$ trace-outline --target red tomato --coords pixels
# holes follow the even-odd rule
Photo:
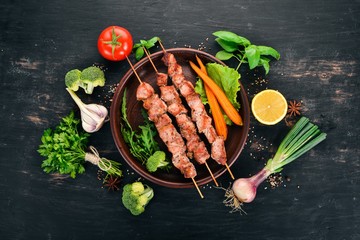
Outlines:
[[[122,27],[116,26],[110,26],[102,31],[98,39],[98,49],[101,55],[106,59],[113,61],[120,61],[125,59],[132,51],[133,43],[132,37],[128,30]]]

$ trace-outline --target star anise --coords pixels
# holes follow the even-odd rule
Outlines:
[[[288,107],[288,111],[287,112],[290,117],[292,116],[296,116],[301,114],[300,112],[301,106],[301,102],[297,102],[296,100],[292,101],[289,101]]]
[[[115,177],[111,175],[107,176],[104,180],[104,182],[103,186],[108,188],[108,191],[110,191],[110,189],[113,191],[119,190],[119,187],[118,186],[120,182],[120,179],[117,177]]]

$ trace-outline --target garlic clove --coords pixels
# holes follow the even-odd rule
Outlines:
[[[90,115],[83,111],[81,111],[81,114],[82,126],[85,131],[91,133],[95,131],[96,131],[97,121],[92,117]]]
[[[88,115],[85,111],[84,113],[82,110],[81,115],[85,117],[83,118],[86,123],[85,126],[86,124],[86,130],[84,129],[86,131],[90,133],[98,131],[103,125],[107,116],[108,116],[108,110],[103,106],[95,104],[88,104],[87,106],[86,104],[86,108],[91,114],[92,115]],[[91,125],[92,126],[88,126],[87,125]]]
[[[104,106],[96,104],[87,104],[86,108],[90,111],[96,114],[100,117],[102,118],[106,118],[108,114],[108,111]]]
[[[91,133],[98,131],[103,125],[108,115],[108,111],[104,106],[96,104],[84,104],[78,96],[71,90],[67,88],[66,90],[67,90],[80,109],[81,113],[82,126],[83,128],[86,132]]]
[[[90,133],[92,133],[96,131],[97,130],[95,125],[87,123],[88,122],[83,121],[82,124],[83,129],[87,132]]]

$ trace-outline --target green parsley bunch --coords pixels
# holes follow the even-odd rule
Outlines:
[[[40,155],[47,158],[42,162],[41,166],[46,173],[52,173],[56,172],[62,174],[70,174],[71,178],[75,178],[77,174],[81,174],[85,172],[84,163],[88,161],[97,166],[108,174],[116,176],[122,176],[122,171],[119,169],[120,163],[100,157],[97,151],[94,147],[90,147],[92,153],[86,151],[89,134],[83,131],[78,131],[78,125],[81,121],[75,117],[72,111],[68,116],[64,117],[54,130],[50,129],[51,128],[45,130],[41,139],[42,144],[40,144],[38,151]]]

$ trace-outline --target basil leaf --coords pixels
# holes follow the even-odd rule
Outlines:
[[[154,37],[149,40],[147,42],[144,46],[148,49],[154,46],[155,46],[156,42],[158,42],[159,38],[158,37]]]
[[[217,58],[220,60],[227,60],[235,56],[231,53],[227,52],[223,50],[218,52],[217,52],[215,56]]]
[[[233,52],[237,50],[238,50],[238,48],[237,44],[236,44],[232,42],[227,41],[220,38],[216,38],[215,40],[225,51],[229,52]]]
[[[261,57],[259,61],[258,67],[259,66],[263,66],[265,70],[265,73],[267,74],[269,73],[270,65],[269,67],[269,62],[270,60],[266,58]]]
[[[142,44],[141,43],[137,43],[133,45],[133,49],[135,49],[142,46]]]
[[[152,37],[151,39],[147,40],[145,40],[141,39],[140,42],[133,45],[133,48],[132,48],[135,53],[135,56],[136,60],[140,60],[144,55],[144,53],[145,53],[143,48],[149,49],[155,46],[156,42],[160,41],[160,38],[158,37]]]
[[[137,48],[135,52],[135,56],[136,60],[139,60],[143,57],[144,53],[144,49],[142,47],[138,47],[140,48]]]
[[[260,53],[260,55],[269,55],[273,57],[278,60],[280,59],[280,55],[274,48],[266,46],[257,46],[257,48]]]
[[[258,65],[260,58],[260,52],[258,50],[256,45],[251,45],[246,48],[245,49],[245,54],[249,64],[250,69],[253,69],[258,66]]]
[[[232,32],[226,31],[217,31],[213,33],[214,36],[219,37],[219,38],[229,42],[232,42],[245,47],[249,46],[251,44],[249,40],[236,34]]]

